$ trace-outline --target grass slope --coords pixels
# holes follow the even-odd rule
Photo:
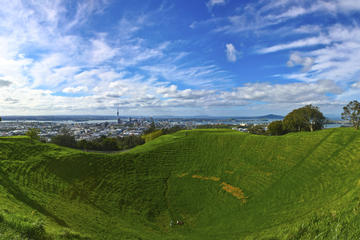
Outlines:
[[[0,239],[172,239],[330,239],[358,239],[360,235],[359,225],[360,221],[360,132],[350,129],[332,129],[309,133],[298,133],[275,137],[258,136],[226,130],[202,130],[182,131],[172,135],[166,135],[126,152],[114,154],[88,153],[37,142],[31,142],[27,137],[0,138]],[[182,220],[185,225],[169,227],[169,222]]]

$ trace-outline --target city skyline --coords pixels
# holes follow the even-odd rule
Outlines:
[[[18,0],[5,2],[0,10],[0,95],[0,116],[14,115],[113,115],[118,106],[121,115],[132,116],[256,116],[270,114],[286,115],[289,111],[307,104],[317,105],[326,114],[339,115],[346,103],[360,96],[360,29],[359,24],[360,6],[356,0],[269,1],[204,0],[188,3],[181,1],[142,0],[134,2],[103,0],[75,1],[45,1],[31,2]]]

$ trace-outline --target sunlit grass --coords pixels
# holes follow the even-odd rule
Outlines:
[[[111,154],[91,153],[30,141],[26,137],[0,138],[0,239],[117,239],[290,239],[355,239],[359,237],[360,212],[360,133],[352,129],[331,129],[310,133],[294,133],[276,137],[258,136],[227,130],[203,130],[183,131],[170,135],[165,135],[127,152]],[[180,220],[184,225],[169,224]]]

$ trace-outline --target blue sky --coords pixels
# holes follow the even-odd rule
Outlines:
[[[343,106],[351,100],[360,98],[360,5],[358,0],[276,0],[272,1],[204,0],[189,1],[179,0],[143,0],[133,1],[111,0],[63,1],[25,1],[15,0],[2,2],[3,6],[0,11],[0,115],[105,114],[114,114],[118,105],[123,115],[181,115],[246,116],[272,113],[285,114],[295,108],[310,104],[318,105],[325,114],[340,114]]]

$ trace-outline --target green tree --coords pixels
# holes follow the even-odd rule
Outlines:
[[[87,142],[84,138],[83,140],[78,141],[76,145],[77,147],[77,148],[81,149],[85,151],[89,149],[89,145],[88,140]]]
[[[161,130],[156,130],[156,131],[143,135],[142,138],[146,141],[144,142],[148,142],[154,140],[156,138],[161,136],[162,134],[163,136],[163,131]]]
[[[285,132],[283,125],[283,123],[280,119],[279,121],[275,121],[271,122],[268,126],[268,130],[267,130],[270,135],[283,135]]]
[[[76,147],[76,141],[74,136],[72,136],[69,130],[64,128],[65,129],[62,129],[60,134],[55,136],[51,138],[51,142],[58,145],[68,147]]]
[[[252,126],[248,128],[249,132],[253,134],[262,135],[264,135],[266,133],[265,128],[263,125],[252,125]]]
[[[114,151],[119,150],[117,143],[117,142],[116,138],[103,138],[102,143],[101,141],[101,146],[102,150],[107,151]]]
[[[30,137],[31,141],[36,140],[40,140],[39,133],[40,135],[40,130],[37,128],[29,128],[26,133],[26,136]]]
[[[285,130],[290,132],[295,131],[314,131],[322,129],[324,125],[324,123],[326,119],[322,113],[320,112],[318,107],[311,105],[307,105],[303,107],[296,109],[291,112],[285,117],[283,121],[283,125]]]
[[[360,103],[356,100],[350,102],[344,107],[343,108],[342,119],[350,121],[353,126],[354,127],[358,130],[360,126]]]

